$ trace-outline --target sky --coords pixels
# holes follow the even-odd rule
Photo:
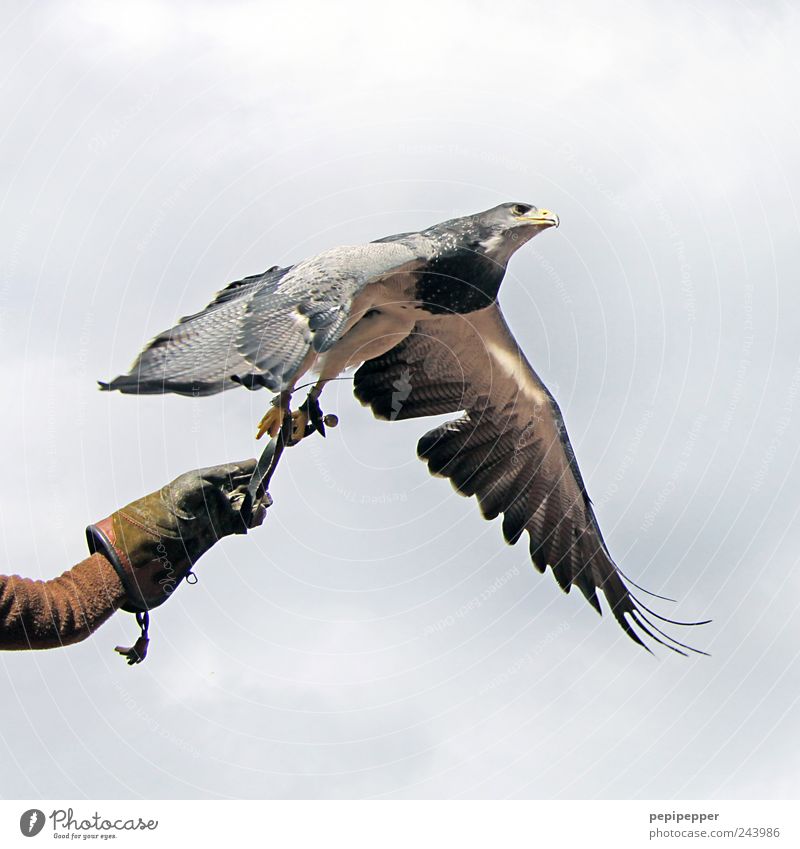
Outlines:
[[[800,174],[796,97],[798,11],[789,3],[611,3],[402,3],[5,3],[0,20],[0,384],[3,392],[0,572],[50,579],[85,557],[84,527],[189,469],[256,455],[255,425],[269,403],[268,394],[237,391],[210,398],[130,397],[97,392],[96,381],[124,372],[143,343],[233,280],[343,244],[356,244],[517,200],[556,210],[562,223],[525,246],[512,261],[499,298],[508,322],[534,367],[558,399],[607,543],[619,567],[637,583],[674,599],[658,611],[684,619],[714,619],[688,636],[711,657],[651,656],[630,642],[612,621],[531,568],[525,545],[505,546],[500,529],[415,459],[416,440],[441,420],[379,423],[353,399],[347,381],[327,388],[324,408],[339,415],[340,428],[292,449],[270,489],[275,502],[262,528],[218,544],[153,619],[147,662],[130,669],[112,649],[135,638],[134,617],[119,613],[87,641],[61,650],[0,654],[0,795],[4,798],[793,798],[798,793],[800,724],[798,418],[800,414],[800,243],[794,190]]]

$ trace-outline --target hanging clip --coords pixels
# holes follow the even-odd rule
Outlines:
[[[132,647],[117,646],[114,650],[126,658],[129,665],[137,664],[143,661],[146,656],[149,643],[148,631],[149,623],[149,613],[145,611],[143,612],[136,612],[136,620],[140,628],[141,632],[140,636]]]

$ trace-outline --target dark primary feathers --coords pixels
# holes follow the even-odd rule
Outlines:
[[[356,372],[354,392],[359,401],[371,407],[376,417],[393,420],[465,411],[461,417],[435,428],[420,439],[417,452],[434,475],[447,477],[460,494],[477,497],[482,514],[489,520],[503,514],[503,535],[513,545],[527,532],[532,563],[543,573],[548,565],[565,593],[575,585],[599,613],[597,590],[601,590],[619,624],[636,643],[644,644],[634,628],[675,650],[693,649],[664,634],[647,615],[662,619],[634,598],[607,551],[574,456],[559,408],[518,347],[496,304],[479,312],[419,322],[414,333],[383,356],[364,363]]]

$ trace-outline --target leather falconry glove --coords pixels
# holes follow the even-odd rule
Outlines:
[[[116,648],[132,665],[144,659],[147,648],[148,612],[166,601],[178,585],[191,571],[198,559],[220,539],[231,534],[242,534],[262,523],[271,500],[268,494],[261,492],[246,523],[240,512],[250,478],[256,466],[256,460],[249,460],[190,471],[158,490],[125,506],[107,518],[87,528],[87,542],[92,553],[99,552],[107,558],[117,572],[127,596],[122,609],[136,614],[142,635],[132,649]]]

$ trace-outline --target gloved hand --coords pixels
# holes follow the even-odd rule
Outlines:
[[[166,601],[200,557],[220,539],[231,534],[242,533],[261,524],[272,499],[263,492],[254,505],[247,525],[240,514],[248,482],[257,462],[253,459],[244,461],[187,472],[159,490],[133,502],[100,522],[87,528],[87,540],[91,551],[105,555],[119,575],[128,598],[121,608],[130,612],[151,610]]]

